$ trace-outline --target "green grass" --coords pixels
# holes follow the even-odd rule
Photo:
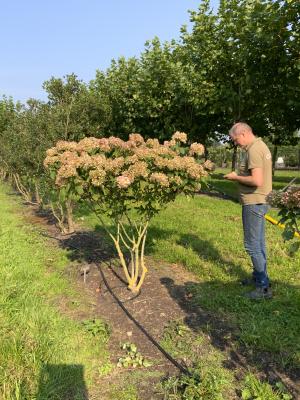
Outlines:
[[[224,341],[224,348],[228,345],[235,349],[240,349],[247,354],[247,361],[254,371],[258,372],[262,369],[259,360],[264,354],[283,371],[300,367],[300,295],[299,291],[300,273],[300,252],[293,257],[289,257],[288,248],[283,242],[280,228],[267,223],[266,230],[268,253],[268,266],[274,297],[271,301],[252,302],[242,296],[248,289],[240,286],[238,282],[252,272],[250,261],[243,247],[241,212],[241,206],[236,202],[199,195],[192,199],[181,196],[153,219],[150,225],[146,247],[146,255],[156,262],[157,266],[162,262],[179,264],[196,275],[193,281],[184,283],[182,288],[192,295],[192,302],[201,307],[199,322],[189,310],[188,304],[185,310],[188,314],[185,323],[200,337],[204,332],[210,336],[212,344],[222,356],[224,350],[218,343]],[[85,215],[85,223],[93,228],[99,223],[92,215]],[[162,281],[168,289],[172,286],[171,280],[167,277]],[[205,322],[205,315],[210,315],[209,320]]]
[[[85,399],[85,393],[91,389],[97,369],[107,363],[107,354],[105,342],[99,335],[95,337],[85,330],[81,323],[61,314],[58,304],[64,304],[64,309],[77,295],[65,278],[63,270],[70,262],[67,257],[67,253],[54,247],[32,227],[24,222],[20,213],[21,207],[13,197],[6,194],[7,188],[0,186],[0,219],[1,223],[0,236],[0,266],[1,270],[0,293],[0,398],[4,400],[60,400],[66,398]]]
[[[281,382],[277,382],[274,388],[271,387],[271,385],[265,382],[260,382],[252,373],[246,374],[243,384],[242,395],[242,399],[247,400],[257,399],[264,400],[292,400],[292,396],[287,392],[285,387],[283,386]]]
[[[148,253],[157,259],[161,259],[173,263],[180,263],[195,274],[200,282],[185,283],[186,289],[193,294],[194,301],[206,309],[215,313],[216,319],[220,318],[224,319],[224,324],[234,325],[233,331],[238,337],[239,341],[255,350],[263,350],[272,352],[281,363],[300,366],[300,329],[299,325],[300,311],[299,277],[300,253],[296,254],[293,258],[288,256],[282,241],[280,229],[270,224],[267,225],[267,233],[269,269],[269,274],[273,284],[274,298],[271,302],[253,303],[248,301],[242,295],[245,290],[238,285],[238,281],[250,272],[250,262],[243,249],[242,226],[239,205],[230,201],[209,198],[204,196],[198,196],[191,200],[181,197],[173,204],[168,207],[160,216],[155,218],[149,230],[148,247]]]
[[[138,400],[137,390],[135,385],[133,384],[127,384],[126,387],[121,387],[118,385],[114,385],[111,390],[110,397],[111,400]]]
[[[206,400],[228,399],[232,398],[234,393],[234,378],[232,373],[223,366],[226,361],[226,356],[216,349],[210,342],[209,336],[202,332],[193,332],[182,320],[170,321],[164,329],[163,337],[161,343],[164,349],[170,353],[177,359],[184,360],[189,369],[193,373],[192,377],[183,376],[170,378],[162,384],[162,391],[168,398],[177,399],[208,399]]]
[[[231,369],[226,368],[227,358],[225,354],[216,349],[211,342],[210,335],[203,332],[194,332],[186,326],[184,322],[180,320],[176,320],[169,323],[165,328],[161,344],[171,354],[178,359],[184,360],[193,376],[182,375],[170,378],[162,382],[161,387],[161,391],[167,399],[180,400],[184,399],[197,400],[205,399],[208,400],[223,400],[236,398],[236,394],[239,393],[241,398],[247,400],[261,399],[262,400],[291,400],[292,396],[288,392],[284,385],[279,381],[274,382],[273,387],[267,382],[259,379],[255,374],[248,371],[241,380],[240,373],[234,375]]]

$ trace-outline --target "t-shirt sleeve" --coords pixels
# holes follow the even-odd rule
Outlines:
[[[259,168],[263,168],[264,162],[263,163],[264,157],[264,155],[261,149],[255,149],[255,145],[254,148],[249,149],[248,158],[248,169]]]

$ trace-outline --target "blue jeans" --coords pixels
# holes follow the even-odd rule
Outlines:
[[[242,210],[242,216],[244,235],[244,245],[247,252],[251,258],[253,266],[253,278],[257,287],[261,287],[265,288],[269,287],[269,279],[267,273],[266,247],[265,244],[265,219],[264,217],[268,209],[268,204],[251,204],[249,205],[243,205]]]

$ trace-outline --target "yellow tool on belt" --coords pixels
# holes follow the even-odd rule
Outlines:
[[[274,225],[276,225],[283,229],[285,228],[285,225],[280,223],[279,222],[268,215],[266,213],[265,218],[265,219]],[[300,237],[300,235],[297,231],[296,233],[295,231],[294,236],[299,237]]]

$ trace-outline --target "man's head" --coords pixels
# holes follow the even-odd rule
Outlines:
[[[229,132],[229,134],[234,144],[242,148],[247,146],[253,141],[255,137],[251,127],[247,124],[242,122],[238,122],[233,125]]]

